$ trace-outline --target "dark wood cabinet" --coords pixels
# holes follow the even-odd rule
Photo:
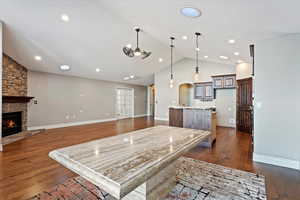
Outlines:
[[[172,126],[179,127],[183,127],[183,109],[181,108],[169,108],[169,125]]]
[[[211,82],[201,82],[199,83],[195,83],[194,86],[194,98],[203,101],[212,101],[214,96],[213,83]]]
[[[236,75],[234,74],[227,74],[229,75],[224,75],[212,76],[213,82],[213,88],[216,89],[231,88],[235,88],[236,86]]]

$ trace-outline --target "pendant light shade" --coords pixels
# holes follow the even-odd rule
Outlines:
[[[170,85],[169,83],[170,88],[173,88],[174,87],[174,83],[173,70],[173,51],[174,45],[173,43],[175,39],[174,37],[170,37],[171,42],[170,46],[171,52],[171,68],[170,81]]]
[[[198,41],[199,43],[198,39],[199,41],[199,36],[202,34],[198,32],[195,33],[196,39],[196,50],[195,48],[196,52],[196,65],[194,77],[194,82],[199,82],[199,46]]]

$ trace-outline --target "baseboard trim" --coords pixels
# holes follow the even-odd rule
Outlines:
[[[169,121],[169,119],[167,118],[155,117],[155,120],[164,121]]]
[[[49,129],[60,128],[74,126],[90,124],[97,123],[112,121],[118,120],[115,118],[110,118],[108,119],[91,120],[85,121],[75,122],[61,123],[48,125],[38,126],[28,127],[29,132],[30,131],[32,130],[45,129]]]
[[[274,165],[278,166],[283,167],[300,170],[300,161],[294,160],[278,157],[270,156],[261,154],[253,153],[253,161],[258,162]]]
[[[134,118],[144,117],[149,116],[151,115],[145,114],[141,114],[139,115],[135,115]]]

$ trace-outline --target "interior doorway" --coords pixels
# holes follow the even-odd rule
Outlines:
[[[116,114],[118,119],[122,119],[135,117],[134,116],[134,89],[130,88],[117,88],[116,91]]]
[[[237,80],[237,114],[236,118],[237,120],[236,124],[237,126],[237,130],[243,132],[252,134],[253,132],[253,95],[252,97],[253,89],[253,82],[252,78],[247,78],[245,79]]]
[[[149,105],[150,109],[149,107],[150,116],[155,116],[155,87],[153,84],[149,86],[149,91],[150,89],[149,93],[150,91]]]
[[[193,85],[189,83],[184,83],[179,86],[179,105],[182,106],[192,106],[193,92]]]

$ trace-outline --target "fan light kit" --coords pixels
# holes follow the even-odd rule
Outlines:
[[[123,51],[126,56],[131,57],[137,57],[141,56],[142,59],[144,59],[150,56],[151,54],[151,52],[148,52],[144,50],[141,50],[139,47],[139,34],[141,30],[140,28],[136,27],[134,30],[136,31],[137,41],[137,45],[135,49],[133,50],[131,45],[129,44],[124,47],[123,46]]]

